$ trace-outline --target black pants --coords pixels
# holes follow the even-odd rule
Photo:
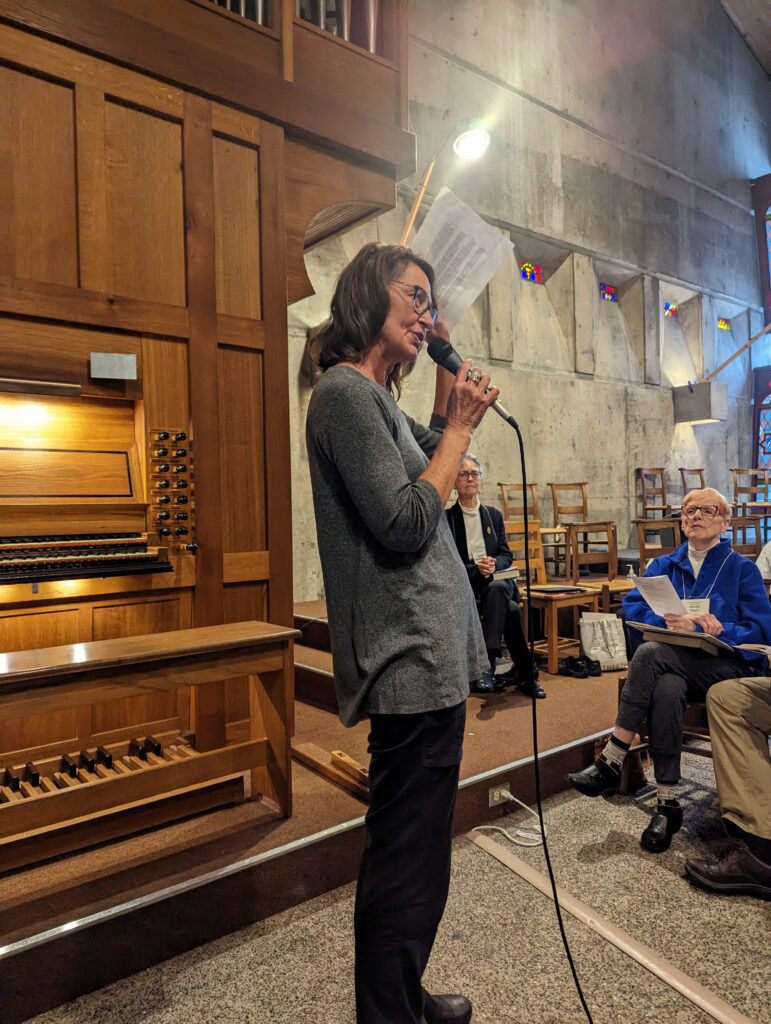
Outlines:
[[[494,668],[494,657],[500,652],[502,636],[504,638],[514,664],[522,670],[528,664],[530,656],[524,634],[522,610],[519,605],[512,600],[513,588],[510,580],[499,580],[485,583],[478,592],[479,609],[485,645]]]
[[[419,1024],[423,1011],[422,978],[446,902],[449,887],[452,827],[465,722],[465,701],[456,706],[422,714],[372,716],[369,740],[370,764],[370,805],[366,817],[367,838],[359,872],[354,919],[356,956],[355,973],[357,1024]]]
[[[747,662],[739,655],[717,656],[695,649],[658,642],[645,642],[635,651],[621,695],[616,725],[633,732],[638,732],[644,718],[648,719],[655,778],[660,783],[679,781],[684,715],[688,701],[703,701],[709,687],[720,680],[749,675]]]

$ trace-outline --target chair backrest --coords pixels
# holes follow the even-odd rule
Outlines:
[[[657,468],[645,468],[639,467],[636,471],[640,486],[642,513],[642,518],[652,518],[658,516],[668,516],[671,511],[671,507],[667,500],[667,489],[665,469],[661,467]]]
[[[755,502],[765,503],[769,501],[769,474],[767,469],[751,468],[747,469],[737,468],[731,468],[733,480],[733,500],[736,505],[745,505],[749,510]]]
[[[761,525],[763,520],[762,516],[742,515],[732,516],[730,524],[732,547],[738,553],[756,560],[762,548]]]
[[[668,554],[675,550],[682,542],[681,520],[677,518],[663,517],[656,520],[644,519],[638,519],[634,521],[637,528],[640,557],[640,573],[644,572],[650,560],[661,555]]]
[[[522,483],[498,482],[501,493],[503,505],[503,514],[504,520],[521,520],[524,516]],[[527,509],[528,519],[538,524],[539,520],[537,493],[537,484],[530,482],[527,486],[528,497]]]
[[[570,559],[572,578],[575,583],[579,582],[582,575],[592,577],[596,580],[613,580],[617,577],[618,555],[616,525],[611,521],[567,524],[568,547],[570,552]],[[592,572],[592,566],[605,566],[605,572]]]
[[[520,571],[524,579],[526,572],[525,551],[527,546],[528,555],[530,564],[531,581],[540,584],[546,584],[547,578],[544,557],[544,553],[538,521],[529,520],[527,535],[525,533],[524,521],[520,519],[505,519],[504,527],[509,545],[513,556],[513,563]]]
[[[587,482],[565,483],[551,483],[547,484],[551,490],[553,506],[554,526],[562,525],[570,521],[586,522],[588,518]]]
[[[695,489],[705,489],[705,470],[702,468],[690,468],[679,467],[679,472],[681,476],[683,491],[683,496]]]

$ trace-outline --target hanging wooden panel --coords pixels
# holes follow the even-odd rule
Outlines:
[[[215,211],[215,244],[217,309],[219,313],[255,319],[262,317],[261,288],[259,195],[259,154],[255,148],[215,136],[213,140],[213,156]]]
[[[75,169],[75,131],[72,87],[0,65],[0,189],[0,272],[16,277],[76,287],[78,283],[78,254]]]
[[[180,124],[110,101],[105,104],[106,202],[109,254],[109,290],[120,295],[184,306],[186,301],[182,158],[182,130]]]

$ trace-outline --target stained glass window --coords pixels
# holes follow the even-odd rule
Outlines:
[[[724,318],[718,318],[717,325],[719,330],[728,331],[732,330],[730,324],[728,320]]]
[[[763,469],[771,469],[771,395],[767,395],[759,410],[757,448],[757,467]]]
[[[542,283],[541,267],[525,261],[520,262],[521,279],[537,283]]]
[[[672,318],[677,318],[678,312],[678,308],[676,304],[665,302],[664,305],[665,316]]]
[[[600,285],[600,291],[601,299],[614,302],[617,301],[617,295],[615,286],[602,283]]]

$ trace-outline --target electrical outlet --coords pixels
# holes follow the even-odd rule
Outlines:
[[[508,781],[489,788],[489,802],[488,806],[492,807],[498,805],[506,800],[504,792],[510,789],[510,785]]]

